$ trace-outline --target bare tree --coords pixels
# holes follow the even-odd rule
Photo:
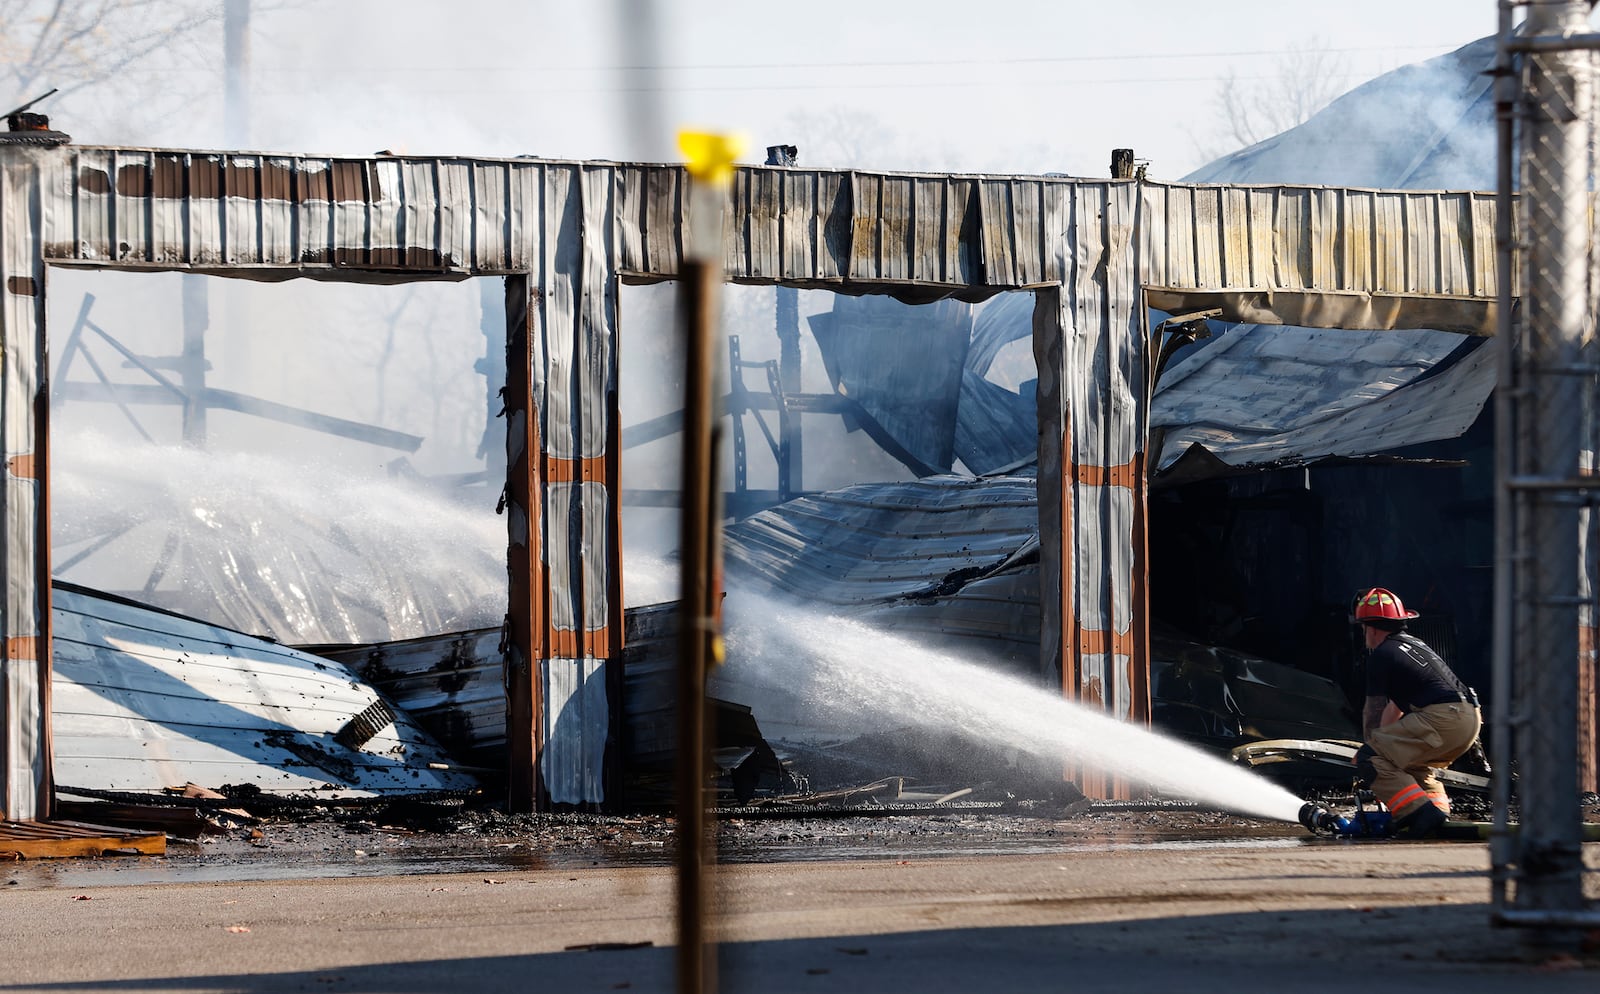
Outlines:
[[[885,122],[868,112],[837,106],[793,113],[783,120],[783,133],[774,136],[773,143],[780,141],[798,146],[800,164],[810,167],[839,168],[867,167],[885,168],[896,147],[896,138],[893,131]]]
[[[1210,159],[1257,143],[1305,122],[1346,90],[1347,67],[1345,57],[1328,51],[1313,40],[1302,46],[1290,47],[1277,62],[1273,72],[1261,78],[1243,79],[1231,71],[1220,83],[1214,101],[1217,137],[1196,144]]]
[[[172,86],[174,79],[198,69],[220,80],[221,45],[219,28],[222,6],[218,0],[0,0],[0,88],[7,108],[21,104],[55,87],[59,91],[44,112],[70,114],[72,120],[102,126],[116,120],[123,135],[142,118],[167,112],[191,97],[196,84]],[[104,97],[109,86],[117,87],[117,98]]]

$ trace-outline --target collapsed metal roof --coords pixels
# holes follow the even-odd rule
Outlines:
[[[451,769],[452,759],[406,714],[338,664],[259,638],[68,585],[57,585],[53,602],[55,637],[52,725],[55,777],[62,788],[156,794],[191,782],[212,789],[241,784],[269,793],[339,797],[473,789],[478,783],[471,774]]]
[[[1251,468],[1302,465],[1326,459],[1363,457],[1462,435],[1482,412],[1495,382],[1494,350],[1478,347],[1486,341],[1443,332],[1359,332],[1244,325],[1234,327],[1168,371],[1151,403],[1152,461],[1156,481],[1173,484]]]

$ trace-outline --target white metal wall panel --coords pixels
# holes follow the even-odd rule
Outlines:
[[[471,186],[471,167],[469,163],[453,160],[440,160],[437,173],[439,206],[437,216],[437,247],[442,265],[451,268],[468,268],[471,264],[473,244],[473,224],[475,212]]]
[[[539,170],[536,165],[521,162],[513,164],[508,175],[507,208],[509,219],[508,270],[514,272],[529,271],[537,266],[539,246],[542,242],[542,202],[539,197]]]
[[[604,801],[603,762],[606,738],[609,731],[609,715],[606,690],[606,662],[602,660],[553,658],[541,661],[539,670],[545,704],[543,716],[543,748],[540,758],[541,773],[551,801],[557,804],[599,803]]]
[[[76,183],[82,188],[76,191],[76,230],[69,235],[78,241],[77,250],[88,258],[95,258],[108,249],[114,251],[115,239],[112,220],[114,202],[115,151],[89,149],[78,154],[72,171],[60,175],[59,183]]]
[[[1342,240],[1343,274],[1338,290],[1353,291],[1361,287],[1372,286],[1374,267],[1373,250],[1375,199],[1371,193],[1363,191],[1352,191],[1346,198]]]
[[[1274,236],[1271,246],[1276,262],[1274,273],[1276,286],[1289,289],[1298,289],[1305,287],[1306,254],[1310,251],[1306,241],[1308,224],[1306,215],[1309,204],[1308,191],[1280,188],[1276,193],[1274,207],[1275,213]]]
[[[1219,188],[1220,236],[1223,243],[1222,253],[1225,270],[1233,278],[1249,282],[1254,280],[1254,272],[1251,249],[1250,196],[1248,191],[1236,188]],[[1159,281],[1151,280],[1159,286]]]
[[[1248,278],[1250,286],[1266,287],[1274,285],[1273,277],[1276,267],[1276,254],[1273,239],[1274,227],[1277,221],[1275,210],[1275,192],[1270,189],[1255,188],[1246,190],[1248,201],[1248,235],[1251,247]]]
[[[1436,199],[1435,206],[1438,216],[1439,283],[1437,288],[1441,293],[1466,296],[1473,292],[1471,276],[1473,267],[1469,254],[1473,248],[1470,226],[1471,222],[1471,204],[1467,199],[1450,197]]]
[[[581,544],[583,511],[580,494],[581,487],[570,482],[547,483],[544,489],[545,498],[544,533],[541,543],[550,583],[548,610],[548,626],[556,632],[577,633],[580,629],[578,617],[580,607],[576,593],[582,589]]]
[[[482,162],[472,165],[472,174],[474,211],[472,268],[481,271],[505,270],[507,263],[508,225],[509,217],[507,209],[507,165],[503,163]]]
[[[400,164],[392,159],[382,158],[372,162],[367,171],[372,200],[367,221],[370,243],[369,264],[376,267],[395,268],[404,264],[403,201],[403,183]]]
[[[431,160],[404,162],[399,175],[404,185],[401,191],[403,203],[401,212],[403,237],[403,255],[409,259],[430,260],[441,269],[443,264],[435,253],[439,244],[439,199],[437,163]],[[532,202],[539,203],[536,196]]]
[[[1196,269],[1194,257],[1194,191],[1186,188],[1170,188],[1167,192],[1167,201],[1165,217],[1165,257],[1159,265],[1163,278],[1161,285],[1182,286],[1194,284]]]
[[[542,436],[549,457],[569,460],[578,456],[575,420],[581,416],[577,398],[572,395],[575,373],[575,332],[582,276],[580,191],[571,168],[551,166],[544,169],[542,198],[546,206],[545,238],[542,247],[541,279],[536,332],[546,378],[543,386],[545,397],[535,399],[541,406]]]
[[[40,168],[71,162],[63,156],[17,148],[6,160],[0,185],[0,322],[3,361],[0,366],[0,437],[3,441],[4,470],[0,492],[3,508],[3,613],[4,631],[0,646],[0,712],[6,723],[0,747],[0,815],[21,821],[37,817],[49,802],[45,794],[48,781],[48,663],[40,641],[44,631],[39,584],[49,582],[48,571],[41,568],[38,544],[42,463],[37,460],[36,409],[45,358],[42,322],[44,283],[41,243],[45,238],[42,196],[50,187]]]
[[[1405,262],[1405,217],[1403,208],[1405,195],[1393,193],[1380,193],[1375,196],[1374,215],[1376,232],[1400,232],[1400,238],[1380,238],[1375,239],[1373,291],[1386,293],[1403,293],[1406,285]]]
[[[582,412],[576,455],[587,460],[602,457],[607,453],[610,396],[616,391],[616,362],[614,340],[616,325],[615,267],[615,240],[611,220],[615,207],[613,182],[614,170],[610,167],[587,167],[573,174],[579,179],[582,217],[579,233],[578,260],[581,270],[577,365],[577,401]]]
[[[596,633],[606,628],[610,617],[610,598],[607,590],[611,579],[612,543],[616,538],[610,533],[611,507],[607,487],[601,482],[585,482],[575,487],[581,538],[576,553],[580,565],[583,620],[583,630],[588,633]],[[604,646],[595,646],[592,651],[597,655],[604,655]]]
[[[1437,220],[1435,210],[1438,198],[1426,195],[1407,195],[1404,199],[1406,233],[1407,292],[1426,292],[1437,288]]]
[[[1460,281],[1470,286],[1471,294],[1478,297],[1493,297],[1496,293],[1493,282],[1496,278],[1495,203],[1490,195],[1464,194],[1470,205],[1471,226],[1469,258],[1472,268],[1468,279]],[[1520,278],[1520,267],[1513,266],[1513,280]],[[1513,294],[1520,293],[1520,287],[1513,286]],[[1517,214],[1513,212],[1513,225],[1517,220]],[[1591,216],[1594,216],[1594,209],[1591,203]]]

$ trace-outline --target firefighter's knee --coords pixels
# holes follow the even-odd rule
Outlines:
[[[1354,756],[1353,761],[1356,771],[1357,784],[1363,789],[1370,788],[1376,780],[1378,774],[1372,760],[1376,754],[1370,745],[1363,744]]]

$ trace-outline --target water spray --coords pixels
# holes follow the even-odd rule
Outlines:
[[[1254,772],[1149,729],[1063,698],[1059,691],[909,641],[847,617],[829,615],[743,593],[730,593],[726,605],[730,652],[726,678],[740,685],[729,693],[761,710],[769,705],[781,713],[786,704],[806,721],[830,721],[857,734],[874,726],[926,726],[954,732],[977,741],[990,742],[1052,762],[1068,761],[1133,780],[1165,796],[1187,799],[1242,814],[1290,823],[1303,822],[1302,799]]]

